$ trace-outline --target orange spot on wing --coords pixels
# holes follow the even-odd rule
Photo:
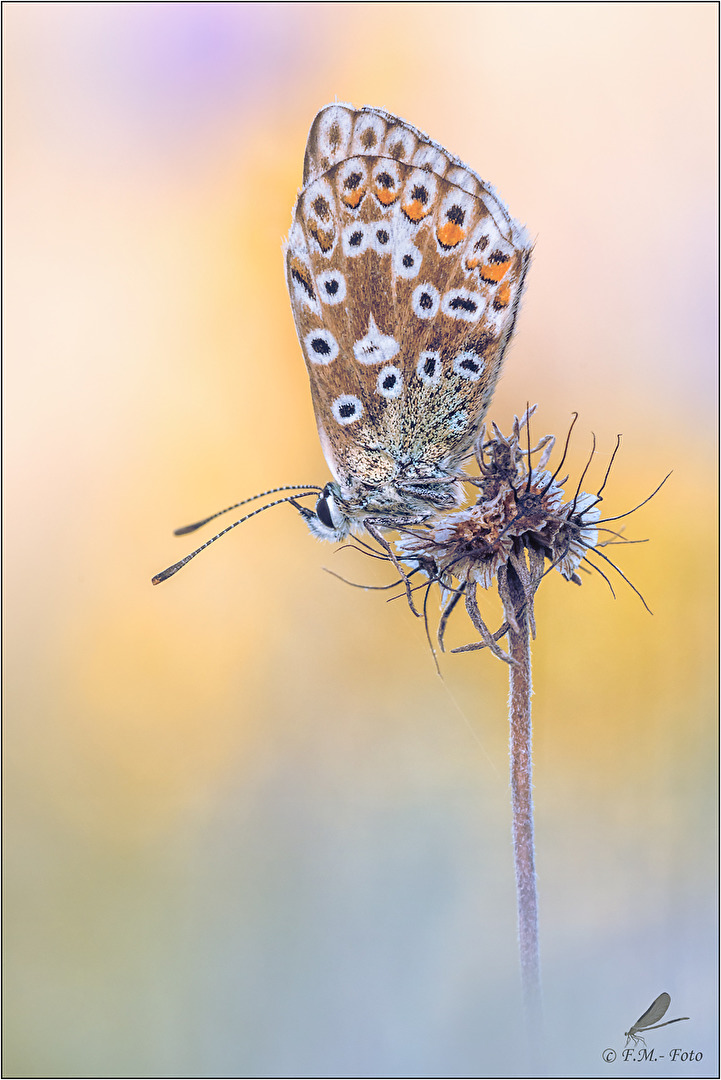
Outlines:
[[[448,248],[456,246],[465,236],[465,230],[455,222],[449,221],[438,228],[437,233],[438,240],[443,246]]]
[[[430,208],[426,209],[420,199],[415,199],[408,203],[403,204],[402,208],[407,217],[412,221],[416,222],[421,220],[429,211]]]
[[[352,209],[354,209],[358,206],[365,194],[365,190],[359,187],[352,191],[342,193],[341,198],[345,205],[346,205]]]
[[[499,308],[503,308],[507,307],[510,301],[511,292],[509,282],[503,282],[498,289],[494,301],[494,307]]]
[[[333,246],[335,238],[335,232],[332,230],[326,230],[319,228],[312,224],[309,229],[310,234],[317,242],[322,252],[327,253]]]
[[[389,205],[396,200],[398,196],[398,192],[395,192],[386,188],[377,188],[375,194],[379,201],[385,206]]]
[[[469,256],[466,261],[466,265],[467,269],[472,270],[477,268],[482,263],[482,259],[477,256]]]
[[[483,268],[480,275],[482,280],[491,283],[496,283],[502,280],[511,263],[510,258],[500,261],[487,263]]]

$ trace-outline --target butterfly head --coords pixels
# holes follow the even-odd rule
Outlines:
[[[453,509],[463,501],[464,493],[455,477],[445,476],[425,480],[417,478],[377,485],[359,485],[346,491],[336,482],[328,482],[319,494],[314,511],[292,500],[311,531],[318,539],[334,542],[342,541],[352,532],[360,533],[368,524],[376,525],[382,530],[419,524],[441,510]]]
[[[342,498],[339,486],[333,482],[328,482],[322,490],[317,500],[314,511],[295,502],[294,504],[306,522],[311,532],[319,539],[335,542],[345,539],[351,531],[353,518]]]

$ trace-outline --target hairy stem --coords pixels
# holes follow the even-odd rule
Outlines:
[[[540,1035],[541,995],[538,926],[538,903],[535,868],[532,787],[531,668],[529,625],[525,611],[517,620],[518,629],[508,629],[509,653],[514,662],[509,667],[510,689],[509,701],[511,789],[512,799],[514,861],[515,865],[521,974],[525,1013],[532,1042],[536,1042]]]

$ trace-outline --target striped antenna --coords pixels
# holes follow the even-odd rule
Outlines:
[[[304,484],[302,485],[287,485],[273,489],[254,495],[213,514],[208,517],[190,525],[179,528],[174,531],[174,535],[178,536],[187,534],[194,531],[220,516],[258,499],[284,491],[296,491],[300,489],[310,489],[314,492],[320,492],[324,489],[316,485]]]
[[[274,506],[288,502],[293,502],[295,498],[317,495],[320,488],[315,487],[311,490],[299,492],[294,496],[287,496],[281,499],[275,500],[255,510],[239,519],[208,540],[186,557],[157,574],[152,579],[152,583],[156,585],[166,580],[180,570],[192,559],[211,544],[239,525],[260,513]],[[207,522],[203,521],[176,532],[178,534],[191,531]],[[240,505],[253,499],[248,499],[236,505]],[[205,521],[211,520],[218,515],[213,515]],[[258,498],[263,496],[258,495],[252,498]],[[284,487],[276,490],[286,490]]]

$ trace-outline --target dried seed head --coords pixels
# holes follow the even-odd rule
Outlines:
[[[561,485],[545,467],[556,440],[548,435],[531,449],[528,428],[535,405],[521,419],[515,418],[512,434],[506,438],[494,424],[493,436],[487,440],[484,427],[475,448],[481,476],[467,479],[479,490],[476,505],[429,521],[422,526],[406,532],[396,544],[397,558],[441,584],[443,607],[455,606],[460,594],[464,595],[468,612],[486,644],[506,660],[507,656],[490,642],[501,636],[524,615],[533,627],[533,597],[547,569],[556,568],[565,578],[581,584],[576,571],[587,554],[598,546],[599,495],[578,492],[568,501]],[[506,626],[492,636],[480,616],[476,600],[476,586],[487,589],[496,581],[503,604]],[[535,467],[532,463],[532,454],[541,454]],[[524,434],[527,447],[520,445]]]

